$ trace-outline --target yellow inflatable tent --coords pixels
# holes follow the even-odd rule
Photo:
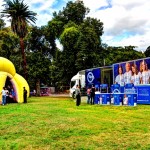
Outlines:
[[[23,77],[16,73],[16,70],[12,62],[5,58],[1,57],[0,58],[0,91],[2,91],[3,87],[7,86],[6,85],[6,81],[10,81],[8,82],[12,84],[11,85],[14,90],[16,97],[16,102],[21,103],[24,101],[23,96],[23,88],[24,86],[27,90],[27,97],[29,97],[29,86],[27,82]],[[2,95],[0,95],[0,102],[2,99]]]

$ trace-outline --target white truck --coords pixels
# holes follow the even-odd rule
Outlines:
[[[112,66],[105,66],[103,67],[93,68],[79,71],[76,75],[71,78],[70,87],[70,97],[76,98],[75,97],[75,91],[76,85],[79,85],[81,90],[81,94],[84,95],[86,95],[86,89],[89,85],[94,84],[96,85],[101,83],[105,83],[105,79],[107,79],[107,82],[110,86],[112,83]]]
[[[85,70],[81,70],[83,71],[79,71],[76,75],[71,78],[70,87],[70,97],[75,98],[75,91],[76,85],[79,85],[81,89],[84,89],[85,87]]]

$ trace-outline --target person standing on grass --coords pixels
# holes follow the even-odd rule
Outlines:
[[[76,95],[76,106],[79,106],[81,103],[81,94],[80,89],[78,85],[76,85],[75,93]]]
[[[5,88],[4,86],[0,94],[2,94],[2,105],[5,105],[6,103],[6,93]]]
[[[90,104],[91,90],[90,87],[88,87],[87,90],[87,104]]]
[[[96,86],[92,85],[91,92],[91,106],[93,104],[94,106],[95,93],[95,87]]]
[[[6,104],[10,103],[9,102],[9,93],[7,89],[6,91]]]
[[[24,103],[27,103],[27,91],[24,86],[23,89],[24,87],[23,92]]]

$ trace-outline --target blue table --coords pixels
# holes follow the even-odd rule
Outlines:
[[[112,93],[112,97],[114,98],[114,105],[122,105],[123,103],[123,101],[124,93]]]
[[[94,103],[97,104],[101,104],[106,105],[110,104],[111,98],[111,94],[109,93],[97,93],[96,92],[95,97]],[[102,101],[100,103],[100,99],[101,97]]]

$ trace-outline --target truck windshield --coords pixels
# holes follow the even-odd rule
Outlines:
[[[70,89],[71,88],[75,85],[76,81],[71,81],[70,85]]]

